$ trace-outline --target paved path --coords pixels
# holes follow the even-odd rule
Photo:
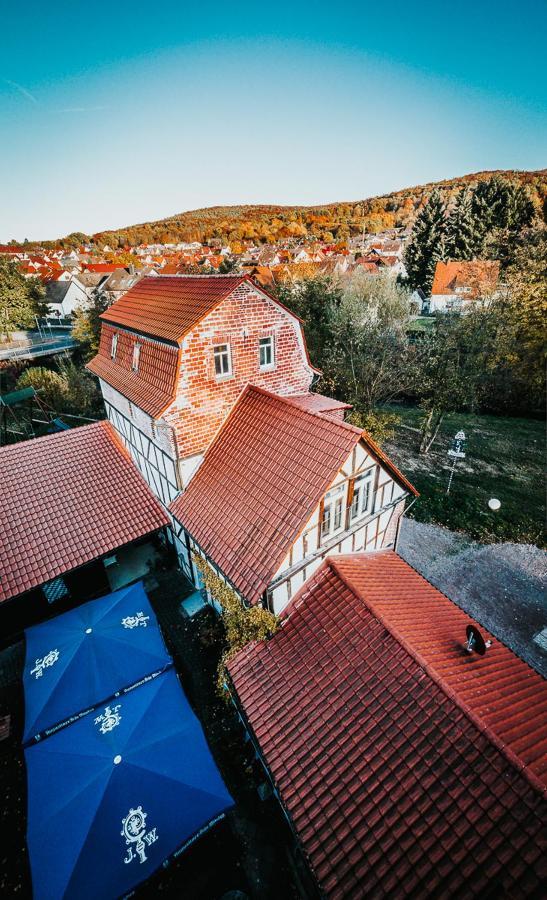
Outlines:
[[[538,632],[547,627],[547,554],[533,545],[507,543],[482,545],[441,527],[403,519],[398,549],[401,556],[448,596],[547,678],[547,650],[542,649],[533,639]]]

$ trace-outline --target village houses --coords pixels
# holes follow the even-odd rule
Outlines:
[[[185,573],[195,584],[200,582],[191,554],[199,554],[233,587],[247,605],[260,604],[278,613],[328,554],[395,546],[398,523],[407,499],[417,492],[366,433],[344,421],[348,405],[311,391],[318,374],[309,360],[301,320],[245,275],[156,277],[142,280],[104,313],[100,349],[88,368],[99,377],[108,417],[154,492],[172,514],[177,551]]]

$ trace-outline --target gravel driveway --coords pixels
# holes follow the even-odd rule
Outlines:
[[[547,642],[544,649],[532,639],[543,629],[547,629],[547,602],[545,589],[547,581],[547,554],[533,545],[507,543],[483,545],[436,525],[426,524],[403,518],[398,548],[400,555],[437,587],[547,678]]]

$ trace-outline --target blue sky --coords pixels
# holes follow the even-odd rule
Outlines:
[[[542,0],[521,0],[517,8],[506,0],[448,3],[391,0],[388,4],[342,3],[240,3],[128,2],[81,4],[64,2],[38,3],[33,1],[3,11],[0,60],[0,240],[51,238],[79,229],[88,232],[159,218],[188,209],[227,203],[317,203],[366,197],[407,186],[484,169],[507,168],[534,169],[547,165],[547,80],[543,45],[547,27],[547,4]]]

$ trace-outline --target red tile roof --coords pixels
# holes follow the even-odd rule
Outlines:
[[[160,276],[144,277],[121,298],[102,314],[101,318],[106,321],[169,341],[179,343],[187,332],[219,303],[226,298],[241,284],[246,281],[252,284],[248,276],[235,275],[215,276]]]
[[[465,627],[472,620],[391,551],[328,559],[285,610],[283,626],[271,640],[246,647],[228,665],[242,707],[321,888],[329,898],[400,897],[539,896],[547,872],[545,778],[538,761],[547,744],[545,709],[547,683],[496,640],[482,658],[464,651]],[[530,755],[533,741],[537,744],[534,760]]]
[[[121,264],[111,263],[85,263],[83,266],[84,271],[88,272],[103,273],[111,273],[119,269],[124,268]]]
[[[0,448],[0,531],[2,546],[0,561],[0,601],[15,596],[94,559],[167,524],[168,517],[124,449],[110,423],[100,422],[88,426]]]
[[[361,436],[360,430],[338,419],[301,409],[288,397],[282,397],[253,386],[248,385],[205,455],[204,460],[185,492],[172,502],[171,511],[208,555],[250,604],[258,601],[294,540]]]
[[[345,403],[323,395],[311,392],[287,397],[285,399],[302,409],[314,412],[336,412],[351,409],[351,404]]]
[[[471,292],[467,296],[476,297],[490,293],[495,289],[499,278],[500,262],[493,260],[473,260],[471,261],[459,261],[437,262],[431,293],[435,295],[447,295],[453,293],[457,287],[471,287]]]
[[[92,373],[101,378],[132,402],[154,418],[159,418],[168,405],[173,401],[176,391],[179,357],[178,348],[125,331],[117,329],[105,322],[101,330],[101,339],[98,353],[86,366]],[[138,372],[132,371],[133,348],[136,342],[141,346]],[[114,332],[118,334],[118,340],[115,359],[111,359],[111,343]]]

